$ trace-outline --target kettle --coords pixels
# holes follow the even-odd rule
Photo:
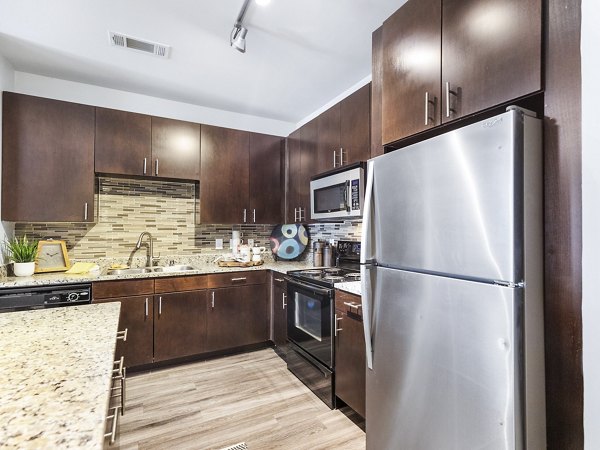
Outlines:
[[[262,260],[261,254],[266,251],[266,247],[259,247],[255,246],[257,247],[252,247],[251,252],[252,250],[252,261],[256,263],[261,262]]]

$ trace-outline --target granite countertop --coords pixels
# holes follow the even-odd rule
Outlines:
[[[312,263],[307,261],[271,261],[259,266],[249,267],[219,267],[215,262],[203,260],[200,261],[187,259],[176,262],[179,264],[189,264],[197,270],[182,272],[156,272],[141,274],[117,275],[107,275],[105,269],[98,274],[89,274],[81,275],[61,273],[45,274],[36,274],[30,277],[17,277],[9,276],[0,279],[0,288],[20,287],[75,283],[80,283],[115,280],[132,279],[153,278],[194,275],[231,272],[262,270],[272,270],[281,273],[286,273],[291,270],[307,269],[312,267]]]
[[[337,283],[335,284],[335,288],[353,294],[360,296],[361,296],[361,282],[359,281],[354,281],[350,282],[345,282]]]
[[[0,389],[0,447],[24,449],[57,448],[66,449],[103,449],[105,424],[109,400],[120,308],[120,302],[108,303],[7,313],[0,314],[0,377],[2,385]]]

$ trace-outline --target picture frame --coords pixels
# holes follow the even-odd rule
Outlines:
[[[38,243],[38,250],[35,263],[35,273],[59,272],[68,270],[70,268],[70,264],[65,241],[49,239],[50,240],[40,240]]]

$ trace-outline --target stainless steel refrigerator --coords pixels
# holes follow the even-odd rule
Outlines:
[[[522,110],[510,107],[505,113],[370,160],[368,166],[362,244],[363,315],[367,353],[367,450],[526,449],[545,449],[545,397],[543,327],[543,262],[541,121]]]

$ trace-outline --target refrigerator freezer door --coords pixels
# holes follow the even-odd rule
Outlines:
[[[520,371],[520,342],[522,293],[520,289],[377,267],[373,282],[373,370],[367,370],[367,450],[407,450],[522,449],[519,382],[515,377]]]
[[[373,252],[378,263],[385,266],[412,270],[450,274],[473,279],[499,280],[517,282],[522,280],[522,259],[518,249],[522,248],[522,186],[523,117],[520,111],[510,111],[483,122],[476,123],[373,159],[374,172],[372,226]]]

